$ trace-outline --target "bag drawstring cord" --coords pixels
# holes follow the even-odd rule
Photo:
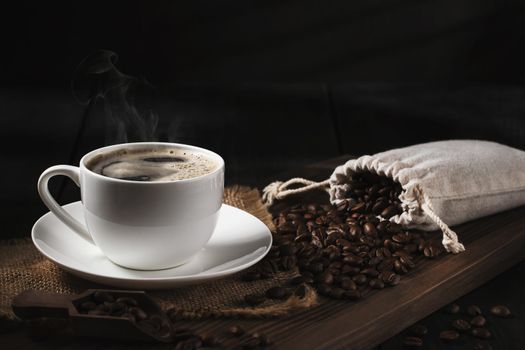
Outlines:
[[[448,252],[459,253],[465,251],[464,245],[458,241],[458,237],[456,233],[450,229],[448,225],[442,221],[438,215],[436,215],[433,209],[432,203],[430,199],[425,192],[419,189],[419,194],[423,196],[423,201],[421,204],[421,208],[425,213],[441,230],[443,234],[442,244]]]
[[[325,180],[321,182],[317,182],[309,180],[302,178],[293,178],[285,182],[277,181],[271,183],[264,188],[262,197],[263,203],[269,206],[273,204],[275,200],[280,200],[290,195],[309,191],[313,189],[327,187],[329,184],[329,179]],[[298,188],[290,189],[288,187],[295,184],[300,184],[304,186]]]

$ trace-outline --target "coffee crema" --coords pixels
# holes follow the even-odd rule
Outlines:
[[[115,151],[99,154],[87,161],[86,167],[96,173],[112,178],[133,181],[157,182],[164,181],[175,181],[193,178],[208,174],[217,169],[219,163],[203,153],[172,147],[161,147],[163,148],[139,149],[122,149]]]

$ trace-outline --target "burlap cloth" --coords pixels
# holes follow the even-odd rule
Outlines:
[[[297,271],[278,272],[274,278],[251,282],[243,282],[240,277],[242,272],[213,282],[169,290],[147,292],[166,310],[173,309],[180,319],[195,319],[205,317],[240,316],[247,317],[263,317],[283,315],[293,310],[310,307],[316,304],[317,296],[314,289],[308,288],[305,298],[293,297],[283,302],[266,302],[259,307],[247,307],[243,300],[245,294],[260,293],[271,287],[284,284],[286,280],[297,274]],[[89,288],[109,288],[76,277],[58,267],[38,252],[30,239],[0,240],[0,316],[7,318],[14,318],[10,305],[12,298],[24,290],[32,289],[44,292],[75,294]],[[233,186],[225,189],[223,202],[246,211],[257,217],[267,225],[272,228],[271,216],[261,201],[259,191],[247,187]]]

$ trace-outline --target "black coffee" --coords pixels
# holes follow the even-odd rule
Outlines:
[[[126,149],[100,154],[94,157],[87,162],[87,167],[94,172],[108,177],[125,180],[136,181],[148,181],[152,182],[165,181],[174,181],[192,178],[204,175],[210,173],[218,167],[218,163],[210,157],[202,153],[175,148],[163,147],[165,148],[145,149]]]

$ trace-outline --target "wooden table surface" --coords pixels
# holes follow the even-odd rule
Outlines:
[[[424,349],[453,349],[468,348],[472,344],[464,341],[455,346],[449,345],[445,347],[437,338],[439,331],[445,329],[451,318],[438,308],[460,296],[458,303],[463,306],[476,304],[486,309],[494,304],[503,303],[509,306],[516,316],[511,319],[492,323],[491,328],[496,336],[491,342],[495,349],[520,349],[525,340],[523,330],[525,315],[525,306],[523,302],[525,262],[519,262],[523,256],[522,252],[525,247],[525,207],[523,207],[461,226],[458,233],[465,233],[464,239],[470,249],[465,255],[450,256],[450,261],[463,260],[462,269],[473,272],[468,274],[450,270],[450,266],[442,268],[436,266],[437,261],[425,263],[403,279],[400,285],[387,291],[380,291],[372,298],[367,298],[359,302],[329,301],[317,307],[280,318],[267,320],[235,320],[231,319],[191,321],[181,322],[181,326],[188,326],[203,334],[218,332],[233,324],[243,325],[247,330],[264,332],[274,340],[274,349],[327,349],[368,348],[380,339],[377,349],[396,349],[402,346],[398,333],[403,333],[403,329],[419,320],[429,328],[429,334],[426,338]],[[100,348],[123,349],[137,348],[168,349],[172,347],[163,344],[155,345],[132,344],[108,340],[65,338],[32,339],[22,330],[0,335],[0,343],[16,349],[95,349]],[[299,175],[312,179],[321,179],[329,175],[334,166],[349,158],[341,157],[319,163],[268,179],[263,182]],[[299,200],[326,201],[326,196],[320,192],[315,192]],[[442,285],[430,291],[419,287],[429,281],[444,281]],[[487,250],[485,245],[492,244],[499,248],[500,236],[506,240],[505,249]],[[486,238],[481,247],[474,245],[478,234]],[[471,261],[484,263],[482,269],[473,268]],[[506,269],[510,270],[486,283],[485,282]],[[378,322],[371,323],[363,322],[378,317]],[[280,206],[289,205],[281,202]]]

